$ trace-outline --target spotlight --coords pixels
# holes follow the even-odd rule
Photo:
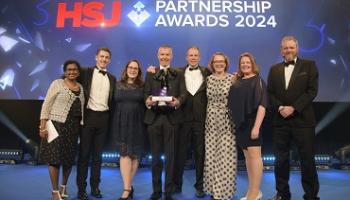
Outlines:
[[[102,155],[102,164],[100,165],[107,167],[117,167],[119,166],[119,162],[120,154],[116,152],[103,152]]]
[[[23,152],[22,150],[4,149],[0,149],[0,164],[16,164],[17,162],[22,160]]]
[[[140,167],[149,167],[151,165],[152,159],[153,158],[151,154],[148,154],[140,158]]]
[[[19,129],[4,113],[0,111],[0,122],[2,123],[8,128],[15,134],[24,141],[29,152],[31,156],[31,157],[30,161],[34,161],[35,165],[38,159],[38,146],[34,141],[29,138],[20,130]]]
[[[27,163],[32,165],[36,165],[38,161],[39,150],[39,146],[32,140],[27,138],[27,140],[25,142],[25,146],[29,153],[31,157],[30,158]]]
[[[275,161],[275,156],[273,155],[264,155],[262,158],[264,165],[265,166],[273,166]]]
[[[317,169],[330,169],[331,161],[331,156],[330,156],[326,154],[324,155],[315,155],[315,161]]]
[[[348,162],[347,157],[347,155],[350,155],[350,144],[349,144],[339,149],[335,152],[335,156],[339,161],[339,163],[335,163],[334,166],[336,168],[340,169],[349,170],[350,168],[350,162]]]

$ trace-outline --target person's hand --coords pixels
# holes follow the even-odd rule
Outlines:
[[[258,128],[254,126],[252,130],[251,131],[251,139],[253,139],[253,140],[258,138],[259,136],[259,128]]]
[[[157,102],[156,101],[152,101],[152,96],[149,96],[146,101],[146,105],[147,107],[151,107],[155,105]]]
[[[239,76],[237,72],[233,72],[232,75],[233,75],[231,81],[234,82],[239,78]]]
[[[174,97],[172,97],[172,101],[168,102],[167,101],[167,105],[171,106],[172,107],[177,107],[179,104],[180,103],[178,99]]]
[[[42,139],[47,139],[48,135],[48,133],[46,127],[39,127],[39,134]]]
[[[293,115],[295,109],[291,106],[283,106],[283,108],[279,111],[283,118],[286,118]]]
[[[154,74],[156,71],[156,67],[151,65],[151,67],[150,65],[147,69],[147,72]]]

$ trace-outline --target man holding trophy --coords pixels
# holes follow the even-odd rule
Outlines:
[[[148,109],[145,114],[145,122],[148,126],[147,128],[150,142],[152,158],[152,178],[153,192],[150,198],[152,200],[157,200],[161,198],[162,194],[162,184],[161,177],[163,165],[161,158],[163,151],[165,158],[165,199],[168,200],[172,199],[171,195],[173,184],[172,182],[174,169],[175,141],[175,134],[177,134],[179,126],[183,121],[183,112],[181,106],[186,97],[186,88],[183,73],[177,71],[170,66],[173,56],[171,47],[167,45],[162,45],[158,50],[157,56],[159,61],[159,67],[157,67],[155,73],[148,72],[146,76],[145,87],[145,102]]]

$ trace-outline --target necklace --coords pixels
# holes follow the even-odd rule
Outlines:
[[[72,81],[65,79],[64,78],[64,82],[66,86],[70,89],[74,91],[78,91],[80,89],[79,86],[76,81]]]

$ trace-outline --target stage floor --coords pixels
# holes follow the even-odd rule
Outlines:
[[[51,191],[50,180],[48,174],[47,166],[43,165],[34,166],[23,164],[15,165],[0,165],[0,199],[7,200],[13,200],[22,199],[33,200],[50,199],[51,195]],[[350,171],[344,171],[331,169],[329,170],[319,170],[320,188],[319,196],[325,200],[345,200],[350,199]],[[118,199],[123,188],[119,168],[104,167],[102,170],[102,181],[100,187],[106,200]],[[135,192],[134,197],[135,200],[147,200],[152,192],[151,177],[151,173],[149,168],[141,168],[138,172],[135,178],[134,185]],[[184,184],[182,194],[174,195],[174,199],[183,200],[192,200],[197,199],[194,195],[194,191],[193,184],[195,179],[193,170],[186,170],[184,176]],[[274,175],[272,171],[265,171],[263,177],[261,189],[264,195],[262,199],[267,199],[275,194]],[[300,171],[292,171],[290,183],[293,200],[301,200],[303,193],[302,187],[300,181]],[[237,200],[244,194],[247,187],[247,177],[245,171],[238,171],[238,177],[237,192],[233,199]],[[68,191],[71,196],[67,199],[75,200],[77,191],[75,184],[76,170],[74,166],[68,185]],[[208,196],[202,200],[210,199]],[[90,195],[89,199],[94,199]]]

